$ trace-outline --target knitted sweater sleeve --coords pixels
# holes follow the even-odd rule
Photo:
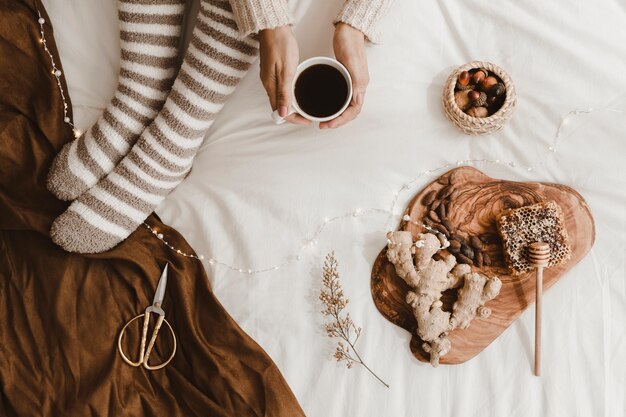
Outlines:
[[[289,11],[286,0],[229,0],[233,11],[234,17],[240,33],[244,36],[264,30],[295,23]],[[345,0],[339,13],[332,23],[344,22],[363,32],[370,41],[377,43],[380,37],[379,28],[379,21],[387,12],[393,0]]]
[[[378,43],[380,39],[380,33],[379,24],[381,20],[386,14],[394,0],[345,0],[342,8],[338,15],[333,22],[334,24],[341,22],[348,24],[364,33],[371,42]]]
[[[245,36],[264,30],[286,25],[293,24],[294,20],[289,11],[286,0],[229,0],[233,10],[234,18],[237,24],[239,32]]]

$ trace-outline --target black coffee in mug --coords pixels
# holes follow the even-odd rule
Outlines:
[[[295,84],[295,98],[301,110],[311,116],[321,118],[332,116],[341,110],[348,98],[349,91],[347,82],[343,74],[339,70],[332,66],[324,64],[317,64],[304,69],[299,75]]]

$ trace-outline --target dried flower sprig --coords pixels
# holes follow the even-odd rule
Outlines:
[[[388,388],[390,387],[368,367],[363,360],[356,349],[355,346],[362,332],[362,328],[355,325],[348,312],[342,317],[342,311],[350,301],[345,296],[339,280],[339,274],[337,268],[338,264],[334,252],[331,252],[326,256],[323,268],[323,286],[319,298],[326,307],[321,311],[325,316],[329,316],[332,320],[324,324],[326,332],[329,337],[342,339],[338,343],[333,356],[338,362],[345,361],[347,368],[352,368],[354,364],[362,365],[366,369],[379,381]]]

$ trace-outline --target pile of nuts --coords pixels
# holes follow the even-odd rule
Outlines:
[[[503,104],[506,97],[506,89],[500,78],[494,74],[482,68],[478,68],[468,71],[463,71],[458,76],[455,88],[455,101],[460,110],[473,117],[488,117],[498,111]]]
[[[438,182],[443,185],[442,189],[429,191],[422,199],[421,203],[425,208],[425,216],[422,221],[427,226],[437,232],[437,236],[442,244],[447,240],[449,244],[447,250],[456,257],[458,263],[463,263],[480,267],[492,265],[492,260],[487,252],[487,247],[500,242],[499,236],[493,235],[469,236],[465,233],[458,230],[449,219],[451,205],[461,192],[455,185],[455,176],[445,176],[439,178]]]

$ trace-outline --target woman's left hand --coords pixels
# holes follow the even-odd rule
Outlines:
[[[320,129],[335,128],[343,125],[356,118],[361,111],[367,86],[369,82],[369,76],[366,56],[365,51],[365,37],[362,32],[345,23],[339,22],[335,28],[333,43],[334,51],[336,59],[346,67],[352,78],[352,85],[353,93],[352,100],[348,108],[339,116],[331,121],[325,122],[319,124]]]

